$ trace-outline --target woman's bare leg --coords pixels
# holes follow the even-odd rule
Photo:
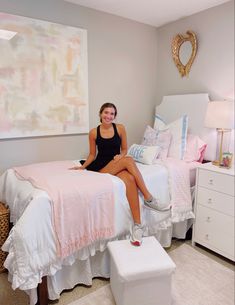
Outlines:
[[[127,170],[123,170],[116,175],[117,176],[125,183],[126,187],[126,193],[129,204],[134,222],[134,223],[139,224],[141,223],[140,210],[139,200],[138,193],[138,189],[136,184],[135,179]]]
[[[119,173],[124,170],[128,171],[135,179],[135,181],[138,187],[146,200],[150,199],[152,197],[145,184],[141,174],[138,169],[132,157],[128,156],[126,156],[121,159],[117,161],[113,160],[108,163],[105,167],[100,170],[101,173],[108,173],[113,175],[117,175]]]

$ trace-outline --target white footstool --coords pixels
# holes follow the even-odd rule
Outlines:
[[[111,274],[110,278],[111,288],[113,294],[117,305],[171,305],[171,276],[176,266],[169,256],[156,239],[155,237],[145,237],[141,246],[139,247],[135,247],[131,245],[129,240],[124,240],[109,242],[108,247],[111,258]]]

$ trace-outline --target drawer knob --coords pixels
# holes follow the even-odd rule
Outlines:
[[[212,219],[208,216],[206,220],[208,222],[212,221],[210,220]]]
[[[211,204],[212,202],[212,198],[208,198],[208,203]]]
[[[209,240],[209,234],[206,234],[205,237],[206,240]]]
[[[209,184],[212,185],[213,185],[213,179],[209,179]]]

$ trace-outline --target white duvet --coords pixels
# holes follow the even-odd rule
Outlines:
[[[78,251],[64,259],[58,259],[56,252],[55,234],[54,233],[51,220],[51,210],[50,199],[46,192],[35,188],[28,182],[17,179],[12,169],[8,169],[0,178],[0,201],[5,202],[10,208],[11,213],[10,218],[14,225],[7,240],[3,246],[3,250],[9,252],[4,265],[8,270],[13,289],[19,288],[25,290],[36,288],[43,275],[53,275],[65,265],[72,265],[76,259],[85,260],[90,256],[94,256],[97,251],[103,251],[106,247],[108,240],[102,240],[95,243]],[[168,172],[166,167],[160,164],[150,165],[137,164],[142,174],[149,191],[163,203],[169,206],[170,198],[170,192],[168,184]],[[125,185],[118,177],[112,176],[114,188],[115,208],[115,237],[111,239],[128,238],[130,226],[132,225],[132,219],[129,207],[125,193]],[[165,229],[171,225],[171,216],[170,212],[160,213],[144,208],[143,204],[143,200],[140,194],[141,211],[142,223],[146,226],[145,235],[154,234],[159,230]]]

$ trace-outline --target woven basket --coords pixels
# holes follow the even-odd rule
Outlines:
[[[4,204],[0,202],[0,272],[3,272],[5,269],[3,265],[7,255],[7,253],[2,251],[1,248],[3,244],[7,238],[9,233],[9,210]]]

